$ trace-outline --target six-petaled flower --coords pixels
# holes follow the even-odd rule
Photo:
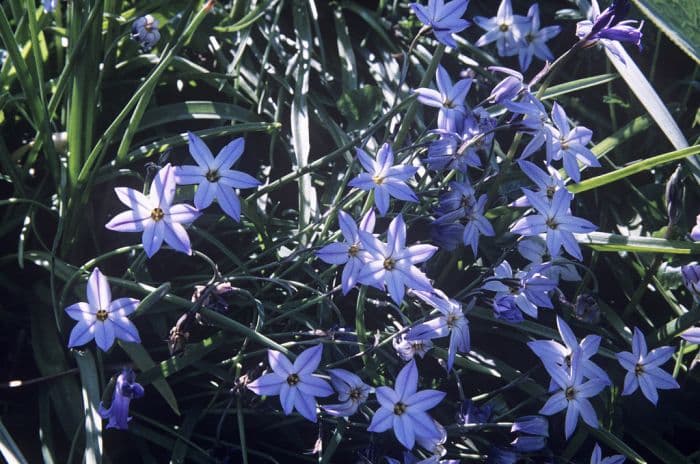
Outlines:
[[[445,3],[444,0],[428,0],[427,8],[419,3],[412,3],[410,6],[420,21],[426,26],[430,27],[438,41],[456,49],[457,45],[452,35],[461,31],[468,27],[470,23],[462,17],[468,6],[469,0],[452,0]]]

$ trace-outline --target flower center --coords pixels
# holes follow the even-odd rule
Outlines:
[[[644,369],[643,365],[638,363],[635,367],[635,375],[639,376],[640,375],[644,373]]]
[[[354,401],[358,401],[361,399],[362,395],[362,393],[359,388],[355,388],[351,390],[348,397]]]
[[[552,199],[554,194],[556,190],[556,187],[552,185],[550,186],[548,186],[546,190],[546,194],[547,198]]]
[[[558,225],[554,218],[548,218],[546,222],[547,227],[554,230],[557,229]]]
[[[383,265],[386,270],[393,270],[395,266],[395,261],[391,258],[386,258],[384,261]]]
[[[218,170],[211,170],[207,172],[205,176],[208,181],[213,183],[218,181],[219,180],[221,176],[219,175]]]
[[[162,220],[164,217],[164,213],[162,209],[158,207],[157,207],[152,210],[151,215],[150,215],[152,220],[157,222],[158,221]]]
[[[534,35],[532,33],[528,33],[525,38],[525,39],[528,43],[532,43],[535,39]]]
[[[446,323],[449,328],[452,328],[456,323],[458,319],[458,316],[454,314],[449,314],[446,318]]]
[[[571,354],[569,354],[565,356],[564,360],[567,366],[567,367],[571,367]]]
[[[568,387],[565,391],[565,396],[568,401],[573,400],[575,396],[575,389],[572,387]]]
[[[397,402],[394,407],[394,414],[397,415],[401,415],[406,412],[407,407],[404,403],[400,402]]]
[[[104,309],[99,309],[96,313],[96,317],[99,321],[103,322],[108,319],[108,311]]]
[[[378,185],[382,185],[384,180],[384,178],[380,176],[373,176],[372,179],[374,183]]]
[[[509,25],[505,23],[503,23],[499,26],[499,30],[502,32],[507,32],[509,29]]]
[[[358,245],[354,244],[350,246],[348,250],[348,256],[353,257],[355,257],[359,251],[360,249]]]
[[[443,103],[443,106],[449,109],[455,108],[453,107],[455,106],[454,104],[450,99],[445,99]]]
[[[298,375],[295,373],[288,375],[287,381],[288,385],[293,386],[299,383],[300,380]]]

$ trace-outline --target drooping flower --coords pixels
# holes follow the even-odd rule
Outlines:
[[[403,299],[406,287],[416,290],[431,291],[433,288],[427,276],[414,265],[426,261],[437,251],[437,247],[425,244],[413,245],[406,248],[406,226],[401,213],[390,222],[387,234],[387,243],[382,242],[371,234],[363,231],[359,231],[360,238],[369,254],[367,261],[357,277],[359,282],[383,290],[388,287],[389,294],[396,304],[400,304]]]
[[[240,221],[241,206],[239,198],[234,189],[239,188],[253,188],[258,186],[262,183],[246,173],[229,168],[242,156],[244,148],[244,138],[237,138],[228,144],[214,157],[208,147],[196,134],[188,132],[189,151],[197,165],[187,165],[175,167],[175,175],[176,183],[180,185],[198,184],[194,199],[194,205],[200,211],[208,207],[216,199],[223,211],[236,221]]]
[[[427,88],[419,88],[415,90],[419,102],[439,109],[438,118],[438,128],[448,132],[457,132],[458,125],[461,124],[461,120],[466,117],[467,112],[467,108],[464,101],[471,87],[472,79],[470,78],[461,79],[453,85],[450,77],[445,68],[439,65],[436,74],[436,82],[438,90]]]
[[[313,375],[321,360],[323,345],[319,344],[303,351],[292,364],[280,351],[268,350],[268,361],[273,372],[264,375],[247,385],[248,389],[261,396],[279,395],[281,404],[285,415],[290,415],[295,408],[304,417],[313,422],[317,422],[316,403],[315,397],[325,397],[333,394],[333,390],[326,380]]]
[[[541,60],[546,61],[550,61],[554,58],[551,50],[547,47],[546,42],[558,35],[561,29],[558,25],[540,28],[539,6],[536,2],[530,6],[527,17],[529,21],[523,29],[523,33],[518,44],[518,54],[520,67],[523,72],[528,69],[532,61],[532,57],[535,56]]]
[[[490,43],[496,41],[499,56],[511,56],[518,53],[517,43],[527,29],[527,25],[529,21],[527,17],[513,14],[511,0],[501,0],[496,17],[488,18],[478,16],[474,18],[474,22],[481,28],[487,32],[480,37],[474,45],[481,47]]]
[[[539,451],[545,447],[549,433],[548,421],[544,416],[536,415],[529,415],[516,418],[511,428],[511,433],[518,433],[517,437],[511,444],[515,450],[521,453],[529,453]]]
[[[697,262],[693,262],[689,264],[682,266],[681,269],[682,279],[685,286],[691,294],[695,300],[700,300],[700,266]]]
[[[567,369],[570,367],[573,354],[577,351],[581,350],[581,355],[580,360],[583,379],[598,379],[603,381],[608,385],[612,384],[607,373],[589,359],[597,353],[601,341],[601,337],[597,335],[588,335],[579,343],[570,327],[562,318],[557,315],[556,320],[558,329],[564,345],[552,340],[537,340],[526,343],[530,348],[541,360],[544,365],[552,365]],[[550,386],[550,391],[556,390],[556,384],[553,380]]]
[[[656,406],[658,399],[657,389],[676,389],[680,387],[676,380],[668,373],[659,367],[670,359],[674,352],[674,348],[670,346],[663,346],[648,352],[646,343],[643,333],[635,326],[632,343],[632,352],[621,352],[616,354],[618,361],[627,372],[624,383],[623,395],[630,395],[640,387],[644,396]]]
[[[477,425],[487,423],[490,421],[493,410],[493,407],[488,403],[478,407],[475,402],[469,399],[461,403],[460,410],[457,414],[457,420],[460,425]]]
[[[359,406],[365,402],[370,394],[374,389],[365,383],[355,374],[344,369],[339,369],[329,369],[328,372],[331,378],[331,384],[338,394],[338,399],[341,403],[337,404],[325,405],[321,406],[329,415],[347,417],[356,413]]]
[[[400,358],[405,361],[410,361],[417,355],[422,359],[433,346],[432,340],[426,338],[421,340],[417,338],[409,340],[406,333],[396,336],[392,341],[392,345]]]
[[[87,290],[87,296],[88,302],[79,302],[65,308],[66,313],[73,319],[78,322],[71,331],[68,346],[70,348],[83,345],[94,339],[98,347],[103,351],[107,351],[113,344],[116,338],[128,342],[140,343],[140,337],[136,328],[127,316],[134,312],[140,301],[133,298],[120,298],[112,301],[110,287],[107,278],[103,276],[99,269],[95,268],[88,279]]]
[[[117,378],[111,403],[109,408],[104,408],[101,402],[97,411],[103,419],[108,419],[109,421],[106,428],[113,428],[121,430],[128,430],[128,422],[132,419],[129,415],[130,400],[143,397],[144,393],[143,387],[135,381],[135,375],[132,369],[123,369]]]
[[[492,72],[499,72],[507,74],[507,76],[497,84],[493,88],[487,100],[492,103],[502,104],[505,102],[513,101],[522,91],[527,90],[522,73],[509,68],[497,66],[491,66],[486,69]]]
[[[695,241],[700,241],[700,214],[698,214],[696,218],[696,224],[692,229],[690,235],[691,239]]]
[[[394,166],[394,156],[390,145],[386,142],[378,151],[376,160],[372,159],[365,151],[359,148],[356,149],[357,156],[361,164],[366,171],[349,181],[348,186],[374,192],[374,202],[381,215],[385,215],[389,209],[390,197],[405,201],[418,202],[416,195],[405,182],[415,174],[418,168],[413,166],[401,165]]]
[[[462,18],[468,6],[469,0],[455,0],[444,2],[444,0],[428,0],[427,8],[419,3],[411,3],[411,7],[418,18],[423,24],[431,28],[437,40],[446,45],[456,49],[457,45],[452,35],[460,32],[469,26],[470,22]]]
[[[371,432],[384,432],[392,427],[396,437],[401,444],[408,449],[412,449],[415,443],[416,437],[435,438],[440,438],[440,432],[432,419],[426,412],[440,403],[446,394],[436,390],[425,390],[417,391],[418,381],[418,371],[413,359],[403,367],[397,376],[394,388],[384,386],[376,388],[376,396],[381,406],[375,413],[367,430]]]
[[[116,187],[115,191],[120,201],[131,209],[117,215],[104,226],[108,229],[120,232],[143,232],[142,239],[144,250],[150,259],[160,248],[164,241],[174,249],[190,255],[192,252],[189,238],[183,224],[190,224],[202,214],[190,205],[182,204],[172,205],[176,188],[174,168],[168,163],[156,175],[151,184],[148,197],[134,189],[123,187]]]
[[[625,460],[625,456],[621,455],[614,455],[609,457],[603,458],[602,455],[602,451],[598,443],[596,443],[590,459],[590,464],[622,464]]]
[[[638,21],[630,20],[624,20],[630,8],[630,4],[629,0],[614,0],[612,4],[601,13],[597,0],[592,0],[591,7],[588,14],[590,18],[577,23],[576,36],[583,41],[583,47],[589,47],[599,42],[616,55],[615,47],[610,46],[609,42],[613,41],[618,42],[629,42],[635,44],[641,51],[641,44],[643,21],[639,23],[638,27],[634,27]]]
[[[42,0],[42,3],[45,13],[50,13],[55,11],[57,0]]]
[[[541,196],[527,189],[522,189],[530,203],[536,210],[537,214],[526,216],[520,219],[510,227],[512,233],[528,236],[546,234],[546,243],[550,256],[557,256],[562,245],[567,252],[579,260],[583,259],[579,246],[573,234],[578,233],[588,233],[598,228],[594,224],[583,218],[573,216],[570,211],[570,203],[573,196],[565,189],[559,189],[553,195],[551,203],[543,200]]]
[[[411,328],[407,336],[408,340],[441,338],[450,335],[447,364],[447,371],[451,372],[457,352],[466,353],[470,350],[470,340],[469,323],[459,302],[449,298],[441,291],[436,289],[432,292],[418,291],[413,292],[417,297],[437,310],[441,315]],[[473,300],[468,307],[473,307]]]
[[[487,279],[482,288],[496,293],[494,299],[498,304],[495,308],[496,312],[506,312],[513,309],[509,303],[501,299],[504,298],[512,301],[514,306],[533,318],[537,318],[537,308],[541,307],[549,309],[553,308],[548,292],[556,288],[557,283],[541,274],[534,272],[526,272],[520,271],[514,275],[512,268],[507,261],[504,261],[494,269],[494,276]]]
[[[578,183],[580,180],[580,175],[579,162],[590,167],[600,167],[600,164],[596,157],[586,146],[590,141],[592,136],[592,131],[582,126],[570,127],[565,111],[557,102],[554,102],[551,115],[554,122],[555,128],[549,127],[552,132],[551,143],[547,144],[547,164],[550,164],[552,160],[558,160],[563,159],[564,168],[573,181]]]
[[[317,256],[326,263],[339,265],[344,264],[343,272],[341,277],[343,294],[347,294],[356,284],[359,273],[366,260],[367,253],[360,239],[359,230],[372,234],[375,224],[375,216],[374,211],[372,208],[360,221],[359,228],[351,216],[343,211],[338,211],[338,219],[344,242],[337,242],[326,245],[316,252]]]
[[[583,371],[581,363],[581,351],[577,349],[572,356],[570,371],[552,364],[544,366],[559,388],[559,390],[550,397],[538,413],[546,415],[552,415],[566,408],[565,429],[565,436],[567,440],[573,433],[577,425],[579,415],[583,418],[584,422],[593,428],[598,428],[598,419],[593,407],[588,399],[596,395],[606,387],[605,381],[595,378],[583,382]]]
[[[131,36],[139,45],[143,52],[149,52],[160,39],[160,33],[158,29],[159,22],[151,15],[149,14],[135,20],[132,25]]]

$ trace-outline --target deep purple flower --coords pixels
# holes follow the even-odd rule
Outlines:
[[[505,312],[513,309],[510,304],[501,299],[505,297],[512,300],[516,307],[533,318],[537,318],[537,311],[538,307],[553,309],[548,293],[557,287],[557,283],[541,274],[521,271],[514,275],[511,267],[508,261],[504,261],[494,269],[494,276],[487,279],[482,288],[496,293],[494,298],[500,306],[495,307],[496,312]]]
[[[547,437],[549,436],[548,431],[549,430],[547,418],[539,415],[529,415],[516,418],[511,428],[511,433],[522,433],[532,435]]]
[[[358,282],[384,290],[387,286],[390,295],[395,303],[400,304],[403,299],[406,287],[418,290],[431,291],[433,288],[427,276],[414,265],[426,261],[437,251],[437,247],[431,245],[423,244],[406,247],[406,226],[400,213],[390,224],[387,233],[387,243],[382,242],[371,234],[363,231],[359,231],[360,238],[369,254],[367,261],[358,276]]]
[[[97,411],[103,419],[110,419],[106,428],[113,428],[121,430],[128,430],[128,423],[131,419],[128,414],[131,399],[137,399],[143,397],[144,393],[143,387],[135,381],[135,375],[132,369],[123,369],[117,378],[111,403],[109,409],[105,409],[101,402]]]
[[[344,264],[343,272],[341,277],[343,294],[347,294],[356,284],[358,275],[367,258],[367,254],[360,239],[359,230],[372,234],[375,224],[375,216],[374,211],[372,208],[362,219],[358,227],[352,217],[343,211],[338,211],[338,219],[344,242],[334,242],[323,247],[315,254],[326,263],[339,265]]]
[[[470,350],[470,339],[469,324],[459,302],[449,298],[439,289],[432,292],[417,291],[413,292],[417,297],[437,310],[441,315],[411,328],[407,336],[408,340],[441,338],[449,335],[450,339],[448,348],[447,371],[450,372],[457,352],[466,353]],[[473,300],[469,306],[473,307]]]
[[[264,375],[247,385],[250,390],[261,396],[279,395],[281,404],[285,415],[290,415],[295,408],[304,417],[313,422],[317,422],[316,405],[316,397],[325,397],[333,394],[333,390],[327,381],[313,375],[321,360],[323,345],[319,344],[305,350],[298,356],[293,364],[280,352],[268,349],[268,360],[273,372]]]
[[[413,448],[416,437],[435,438],[440,438],[440,431],[435,425],[434,420],[425,412],[440,403],[446,394],[436,390],[427,390],[417,391],[418,379],[418,372],[414,361],[412,360],[402,368],[397,377],[394,388],[384,386],[376,388],[376,396],[381,406],[375,413],[367,430],[371,432],[384,432],[392,427],[399,442],[409,450]]]
[[[547,164],[550,164],[552,160],[558,160],[563,159],[563,164],[566,171],[573,181],[578,183],[580,180],[580,175],[579,162],[590,167],[600,167],[600,164],[596,157],[586,146],[590,141],[592,136],[592,131],[582,126],[570,127],[565,111],[557,102],[554,102],[551,114],[555,127],[550,129],[552,133],[551,142],[547,144]]]
[[[151,184],[148,197],[135,189],[123,187],[116,187],[115,191],[120,201],[131,209],[117,215],[104,226],[108,229],[121,232],[143,232],[142,239],[144,250],[150,259],[160,248],[164,241],[174,249],[190,255],[192,252],[189,238],[183,224],[190,224],[202,214],[190,205],[182,204],[172,205],[176,188],[174,167],[167,163],[157,174]]]
[[[73,319],[78,322],[71,331],[68,347],[72,348],[86,344],[94,338],[97,345],[102,351],[107,351],[113,344],[116,338],[128,342],[140,343],[140,337],[136,328],[127,316],[135,311],[140,301],[132,298],[120,298],[113,301],[111,297],[111,291],[108,280],[103,275],[98,268],[95,268],[88,279],[87,290],[87,296],[88,302],[79,302],[65,308],[66,313]]]
[[[559,390],[551,396],[539,412],[541,414],[552,415],[566,408],[565,429],[565,436],[567,440],[573,433],[577,425],[579,415],[583,418],[584,422],[593,428],[598,428],[598,419],[593,407],[588,399],[596,395],[605,388],[606,383],[599,379],[593,379],[583,382],[583,371],[581,363],[581,350],[576,350],[571,359],[571,369],[567,371],[556,365],[545,365],[546,369],[557,385]]]
[[[629,42],[635,44],[641,51],[641,44],[643,21],[639,23],[638,27],[634,27],[638,21],[630,20],[624,20],[630,8],[630,4],[629,0],[614,0],[611,6],[607,8],[601,13],[600,8],[596,0],[592,0],[592,3],[588,19],[577,23],[576,35],[580,40],[584,40],[583,46],[588,47],[600,42],[615,54],[614,47],[608,46],[608,41]]]
[[[492,103],[503,104],[512,101],[522,92],[528,88],[523,82],[524,78],[520,72],[505,67],[495,66],[491,66],[486,69],[493,72],[499,72],[507,74],[507,76],[497,84],[493,88],[487,100]]]
[[[640,387],[644,396],[656,406],[658,399],[657,389],[676,389],[680,387],[676,380],[669,374],[659,367],[670,359],[674,352],[674,348],[670,346],[660,347],[648,352],[646,343],[643,333],[635,326],[632,343],[632,352],[621,352],[616,354],[618,361],[627,372],[624,383],[623,395],[630,395]]]
[[[570,211],[570,203],[573,196],[565,189],[559,189],[554,193],[551,203],[544,201],[541,196],[527,189],[522,189],[530,203],[536,209],[537,214],[526,216],[517,221],[511,228],[512,233],[528,236],[546,234],[547,246],[550,256],[557,256],[562,245],[567,252],[579,260],[583,258],[578,244],[573,233],[589,233],[598,227],[583,218],[573,216]]]
[[[262,183],[246,173],[230,169],[233,164],[242,156],[244,148],[244,138],[237,138],[228,144],[214,157],[208,147],[196,134],[188,132],[189,150],[197,165],[188,165],[176,167],[175,172],[176,183],[180,185],[198,184],[194,199],[194,205],[200,211],[211,205],[215,198],[223,211],[236,221],[240,221],[241,206],[239,198],[234,189],[239,188],[254,188]]]
[[[372,159],[365,151],[359,148],[356,149],[357,156],[361,164],[366,171],[360,174],[349,182],[349,186],[368,191],[373,191],[375,204],[381,215],[385,215],[389,209],[390,197],[412,202],[418,202],[416,195],[405,182],[415,174],[418,168],[413,166],[399,165],[394,166],[394,156],[390,145],[386,142],[378,151],[376,160]]]
[[[419,88],[415,90],[419,102],[432,107],[439,108],[438,119],[438,128],[448,132],[457,132],[458,125],[467,113],[467,108],[464,101],[470,89],[472,82],[471,78],[461,79],[453,85],[448,73],[445,68],[439,65],[436,74],[436,82],[438,90],[427,88]]]
[[[131,36],[133,40],[137,42],[143,52],[149,52],[160,39],[160,33],[158,29],[159,23],[152,15],[149,14],[142,17],[137,18],[132,24]]]
[[[590,459],[590,464],[622,464],[625,460],[625,456],[621,455],[614,455],[606,458],[602,458],[602,451],[598,443],[596,443]]]
[[[494,311],[494,317],[514,324],[522,323],[524,320],[523,314],[517,305],[515,299],[510,295],[502,295],[494,297],[492,306]]]
[[[411,3],[411,7],[420,21],[427,26],[431,27],[438,41],[455,49],[457,45],[452,35],[461,31],[469,26],[470,22],[462,18],[468,6],[469,0],[453,0],[446,3],[442,0],[428,0],[427,8],[418,3]]]
[[[490,43],[496,41],[499,56],[511,56],[518,53],[517,41],[523,36],[527,29],[528,18],[523,16],[513,14],[511,0],[501,0],[496,17],[488,18],[478,16],[474,18],[474,22],[481,28],[487,32],[480,37],[475,44],[478,48]]]
[[[607,385],[611,384],[609,376],[598,366],[589,359],[597,353],[601,341],[601,337],[597,335],[588,335],[579,343],[571,329],[565,321],[557,315],[556,320],[558,329],[564,345],[552,340],[537,340],[526,343],[530,348],[541,360],[544,365],[552,365],[567,369],[570,367],[573,354],[577,351],[581,351],[581,355],[580,359],[583,378],[590,379],[598,379],[604,381]],[[550,391],[556,390],[556,384],[554,380],[550,386]]]
[[[528,69],[532,61],[532,57],[535,56],[541,60],[546,61],[550,61],[554,58],[552,53],[545,43],[560,33],[561,27],[556,25],[540,28],[539,6],[536,2],[530,6],[527,17],[529,23],[524,26],[522,35],[518,44],[518,54],[520,67],[523,72]]]
[[[343,369],[329,369],[328,372],[331,378],[331,383],[338,395],[339,404],[323,405],[322,407],[329,415],[347,417],[356,413],[359,406],[365,402],[370,394],[374,389],[363,382],[358,376],[353,373]]]
[[[457,420],[460,425],[474,425],[483,424],[489,422],[494,408],[488,403],[478,407],[472,400],[468,399],[461,404],[460,411],[457,415]]]

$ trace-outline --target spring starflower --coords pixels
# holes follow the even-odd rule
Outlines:
[[[338,395],[339,404],[323,405],[322,407],[329,415],[347,417],[356,413],[360,405],[367,401],[369,394],[375,390],[365,383],[355,374],[344,369],[339,369],[329,369],[328,372],[331,378],[331,383]]]
[[[131,38],[137,42],[143,52],[149,52],[160,39],[160,33],[158,29],[159,23],[152,15],[149,14],[142,17],[137,18],[132,24]]]
[[[601,12],[597,0],[592,0],[588,19],[577,23],[576,36],[582,41],[584,47],[589,47],[599,42],[614,54],[619,56],[614,47],[610,46],[610,42],[629,42],[635,44],[641,51],[641,44],[643,21],[639,23],[638,27],[634,27],[638,21],[630,20],[624,20],[630,9],[630,0],[614,0],[610,6]]]
[[[541,60],[546,61],[552,61],[554,57],[546,42],[558,35],[561,30],[560,26],[548,26],[540,29],[539,5],[535,3],[530,6],[527,17],[530,22],[525,27],[518,45],[518,55],[520,67],[523,72],[528,69],[532,61],[532,57],[535,56]]]
[[[696,224],[692,229],[690,235],[691,239],[694,241],[700,241],[700,214],[698,214],[696,218]]]
[[[123,369],[117,378],[111,404],[109,408],[105,408],[100,402],[98,412],[102,418],[109,420],[107,427],[122,430],[127,430],[129,421],[132,419],[128,414],[131,400],[140,398],[144,396],[144,390],[141,384],[135,381],[135,375],[132,369]]]
[[[57,0],[42,0],[42,3],[44,10],[45,13],[50,13],[55,11]]]
[[[238,138],[227,144],[215,158],[204,142],[195,134],[188,132],[189,152],[197,163],[197,166],[191,165],[179,166],[175,168],[175,175],[176,183],[180,185],[198,184],[197,190],[194,197],[194,205],[200,211],[211,205],[215,198],[223,211],[236,221],[240,221],[240,215],[241,209],[240,200],[234,189],[239,188],[253,188],[258,186],[262,183],[246,173],[229,168],[242,156],[244,148],[244,138]]]
[[[174,168],[168,164],[161,168],[152,181],[148,197],[135,189],[123,187],[116,187],[115,191],[120,201],[131,209],[117,215],[104,226],[108,229],[121,232],[143,232],[142,241],[145,253],[150,258],[158,251],[164,241],[174,249],[190,255],[192,252],[189,238],[183,224],[190,224],[202,214],[190,205],[182,204],[172,205],[176,188]]]
[[[94,339],[98,347],[103,351],[107,351],[113,344],[116,338],[128,342],[140,343],[140,337],[136,328],[127,316],[134,312],[140,301],[133,298],[120,298],[112,301],[109,283],[98,268],[95,268],[88,279],[87,290],[87,296],[88,302],[79,302],[65,308],[66,313],[73,319],[78,322],[71,331],[68,347],[71,348],[83,345]]]
[[[426,411],[434,407],[442,401],[446,394],[436,390],[427,390],[417,391],[418,379],[418,371],[413,359],[403,367],[397,376],[394,388],[384,386],[376,388],[376,396],[381,406],[375,413],[367,430],[371,432],[384,432],[392,427],[396,437],[401,444],[408,449],[412,449],[415,443],[416,437],[439,438],[442,434]]]
[[[518,53],[517,42],[527,30],[527,26],[529,21],[527,17],[513,14],[511,0],[501,0],[496,17],[488,18],[478,16],[474,18],[474,22],[481,28],[487,32],[480,37],[474,45],[481,47],[490,43],[496,41],[499,56],[511,56]]]
[[[437,247],[425,244],[406,246],[406,226],[401,213],[390,222],[387,234],[387,243],[382,242],[371,234],[363,231],[359,231],[360,238],[369,254],[367,261],[358,276],[358,282],[384,290],[387,286],[390,296],[399,305],[403,299],[406,287],[417,290],[432,291],[432,285],[423,272],[414,265],[426,261],[437,251]]]
[[[516,307],[533,318],[537,318],[538,306],[552,310],[553,306],[548,293],[557,287],[557,283],[541,274],[536,272],[527,272],[519,271],[515,275],[508,261],[504,261],[494,269],[494,276],[487,279],[482,288],[496,293],[494,299],[496,303],[495,308],[496,312],[507,312]],[[503,298],[511,300],[514,305],[502,300]]]
[[[643,333],[635,326],[632,343],[632,352],[621,352],[616,354],[619,363],[628,371],[625,377],[622,395],[630,395],[640,387],[644,396],[655,405],[659,402],[657,389],[676,389],[680,387],[676,380],[668,373],[664,371],[659,367],[670,359],[674,352],[674,348],[670,346],[663,346],[648,352],[646,343]]]
[[[457,45],[452,35],[460,32],[469,26],[470,22],[462,18],[468,6],[469,0],[455,0],[444,2],[444,0],[428,0],[427,8],[419,3],[410,3],[411,8],[422,23],[431,28],[437,40],[446,45],[456,49]]]
[[[268,361],[273,372],[264,375],[247,385],[248,389],[261,396],[279,395],[281,404],[285,415],[290,415],[295,408],[304,417],[313,422],[317,422],[316,403],[315,397],[325,397],[333,394],[333,390],[326,380],[313,375],[321,360],[323,345],[319,344],[303,351],[296,359],[293,364],[280,352],[268,349]]]
[[[359,148],[356,149],[357,156],[361,164],[366,171],[360,174],[349,182],[349,186],[368,191],[373,191],[375,204],[381,215],[385,216],[389,208],[390,197],[412,202],[418,202],[416,195],[405,182],[417,172],[418,167],[403,165],[394,165],[394,156],[390,145],[386,142],[378,151],[376,160],[371,158],[365,151]]]
[[[448,132],[456,132],[461,120],[466,117],[467,109],[465,105],[465,99],[472,85],[472,79],[468,78],[462,79],[453,84],[451,79],[445,68],[439,65],[436,74],[436,82],[438,90],[427,88],[419,88],[414,91],[418,97],[418,101],[428,106],[434,107],[439,109],[438,118],[438,128]]]
[[[614,455],[609,457],[603,458],[602,455],[602,451],[598,443],[596,443],[590,459],[590,464],[622,464],[625,460],[625,456],[621,455]]]
[[[582,126],[577,126],[572,128],[569,124],[568,119],[564,110],[557,102],[554,102],[551,114],[555,127],[550,127],[552,132],[551,143],[547,143],[547,164],[550,164],[552,160],[558,160],[563,159],[564,168],[573,181],[578,183],[580,180],[580,175],[579,162],[590,167],[600,167],[600,164],[596,157],[586,146],[590,141],[592,136],[592,131]]]

